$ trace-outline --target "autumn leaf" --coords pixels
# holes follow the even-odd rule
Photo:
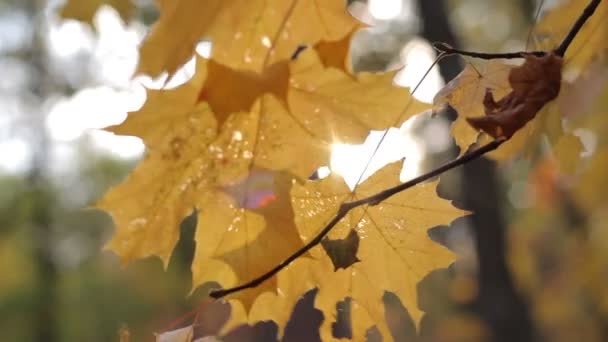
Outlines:
[[[299,45],[312,45],[322,40],[331,41],[341,39],[354,29],[358,22],[346,11],[346,2],[342,0],[317,1],[279,0],[266,1],[258,0],[249,1],[241,0],[228,1],[218,0],[181,0],[177,1],[161,0],[159,4],[160,16],[140,50],[141,57],[137,73],[144,73],[155,77],[167,70],[171,75],[192,56],[197,43],[203,39],[210,39],[213,43],[213,60],[235,69],[259,72],[275,62],[287,60]]]
[[[556,144],[564,133],[562,125],[562,112],[558,103],[560,96],[566,96],[571,87],[559,94],[558,101],[550,101],[561,87],[559,70],[544,70],[542,66],[524,66],[515,67],[496,60],[469,63],[460,74],[439,91],[434,100],[435,105],[449,104],[457,111],[458,117],[451,130],[457,143],[463,152],[474,142],[486,143],[495,137],[505,135],[511,139],[487,155],[499,160],[506,160],[533,151],[535,146],[541,141],[543,136],[548,136],[551,144]],[[485,130],[490,136],[483,134],[479,140],[479,130]],[[488,96],[501,100],[496,103]],[[528,59],[537,60],[537,57],[529,56]],[[547,98],[543,91],[551,95]],[[548,63],[547,67],[551,68],[553,64]],[[522,111],[526,117],[521,116]],[[535,79],[536,83],[530,82]]]
[[[129,21],[135,13],[135,7],[131,0],[68,0],[66,4],[61,9],[59,13],[62,18],[78,20],[89,24],[93,24],[93,18],[99,8],[103,5],[108,5],[114,8],[125,22]]]
[[[486,93],[486,89],[491,89],[495,97],[501,97],[507,94],[511,89],[508,83],[508,76],[512,66],[503,63],[497,60],[491,60],[489,61],[476,61],[467,63],[463,71],[456,77],[448,83],[438,92],[434,98],[433,103],[437,106],[449,104],[458,114],[458,118],[452,126],[452,134],[458,146],[463,150],[476,141],[479,134],[478,130],[472,127],[466,122],[466,118],[485,115],[485,109],[483,105],[483,100]]]
[[[158,145],[151,148],[146,157],[129,176],[126,181],[108,191],[95,206],[110,212],[117,229],[107,246],[121,257],[124,263],[136,258],[158,255],[167,264],[179,236],[179,222],[193,211],[196,203],[197,190],[203,190],[209,187],[212,180],[207,178],[214,167],[204,160],[206,145],[212,141],[215,136],[215,120],[206,104],[202,104],[182,114],[188,119],[200,123],[200,127],[168,127],[169,134],[163,135]],[[198,157],[190,160],[192,154]],[[139,121],[138,117],[131,122]],[[128,120],[125,126],[131,125]],[[120,131],[126,132],[122,126]]]
[[[419,322],[422,313],[417,307],[417,283],[433,269],[448,266],[454,259],[453,253],[431,240],[428,235],[428,229],[436,225],[447,224],[466,212],[455,208],[447,201],[438,197],[436,193],[437,181],[418,185],[392,197],[376,206],[363,206],[352,210],[329,232],[329,238],[334,240],[347,238],[353,228],[360,239],[356,256],[359,261],[346,268],[336,268],[331,259],[320,245],[310,251],[317,261],[314,269],[325,271],[314,278],[320,290],[315,304],[330,318],[336,303],[346,297],[352,297],[353,340],[362,340],[367,329],[375,324],[385,336],[389,336],[381,303],[385,291],[395,292],[407,308],[415,321]],[[363,183],[352,194],[340,176],[333,175],[323,180],[293,187],[292,198],[298,229],[302,238],[309,241],[335,215],[341,203],[366,197],[398,183],[402,163],[393,163],[380,170]],[[330,336],[331,321],[326,320],[323,325],[326,336]]]
[[[331,67],[325,67],[313,48],[300,53],[296,60],[288,64],[283,62],[272,65],[259,74],[247,71],[235,71],[210,60],[206,69],[206,79],[198,99],[208,102],[225,130],[232,132],[224,135],[225,145],[237,135],[240,140],[231,142],[232,146],[241,148],[260,167],[271,169],[288,170],[302,179],[306,179],[317,168],[327,163],[331,146],[335,143],[361,143],[371,130],[377,130],[399,125],[413,115],[428,110],[430,106],[414,99],[405,88],[398,87],[393,84],[394,73],[378,74],[364,73],[352,75]],[[299,158],[293,158],[294,153],[298,154]]]
[[[335,142],[361,142],[370,131],[397,124],[429,106],[413,100],[406,89],[393,86],[392,75],[361,74],[354,76],[322,64],[314,49],[308,49],[294,61],[274,63],[260,73],[231,69],[212,60],[198,59],[194,78],[175,90],[149,90],[147,102],[141,110],[129,114],[127,121],[111,129],[114,133],[141,137],[149,150],[146,158],[124,183],[108,192],[97,206],[111,213],[118,228],[108,246],[126,262],[134,258],[158,255],[166,263],[177,240],[179,222],[194,209],[198,209],[197,247],[193,264],[193,283],[195,287],[207,281],[216,281],[226,288],[247,281],[271,268],[299,248],[302,243],[295,227],[288,192],[294,177],[305,179],[318,167],[328,162],[331,144]],[[234,296],[243,304],[244,311],[248,311],[261,293],[276,291],[276,280],[272,279],[257,288]]]
[[[289,176],[256,169],[242,182],[220,192],[211,193],[200,202],[200,212],[195,239],[197,246],[192,266],[193,276],[193,283],[195,287],[207,281],[215,281],[227,287],[251,280],[275,266],[303,246],[294,224],[294,217],[289,198],[289,191],[293,181]],[[254,289],[242,292],[232,297],[238,299],[240,304],[233,301],[233,305],[243,305],[244,311],[248,312],[258,296],[263,292],[277,292],[276,278],[272,278]]]
[[[119,255],[124,263],[136,258],[157,255],[167,264],[179,235],[179,224],[184,217],[190,214],[194,207],[195,200],[192,191],[186,191],[193,180],[190,173],[199,174],[194,181],[199,182],[206,175],[198,173],[209,167],[199,156],[205,152],[207,146],[216,136],[217,126],[216,121],[207,104],[196,105],[198,90],[204,79],[197,74],[191,81],[174,90],[148,90],[148,100],[138,112],[131,113],[123,124],[110,128],[114,133],[124,135],[137,135],[143,139],[148,149],[146,159],[135,169],[124,183],[109,190],[95,206],[109,212],[112,216],[117,228],[112,239],[107,246]],[[191,125],[180,125],[175,123],[182,121]],[[193,160],[187,160],[190,155],[198,156]],[[197,143],[192,145],[191,139],[196,139]],[[198,68],[204,65],[199,61]]]
[[[512,90],[506,95],[497,100],[494,96],[491,89],[486,89],[483,102],[485,112],[485,116],[469,117],[466,120],[472,127],[489,135],[496,139],[501,137],[510,138],[530,121],[535,118],[539,110],[558,96],[561,84],[562,58],[551,52],[541,57],[530,54],[524,55],[524,61],[523,65],[510,69],[508,80]]]
[[[359,32],[359,27],[356,27],[351,33],[343,37],[342,39],[334,41],[321,41],[314,45],[314,48],[317,52],[322,63],[326,67],[331,67],[351,73],[353,72],[351,57],[351,43],[355,36]]]
[[[200,39],[213,40],[212,59],[197,58],[195,77],[174,90],[149,90],[146,104],[122,124],[108,129],[116,134],[140,136],[147,146],[146,157],[126,180],[108,192],[96,206],[110,212],[117,229],[107,246],[124,261],[158,255],[166,266],[179,236],[179,223],[194,211],[197,215],[196,248],[192,265],[193,289],[204,282],[215,282],[226,288],[242,284],[268,272],[314,238],[345,202],[360,199],[398,184],[399,163],[389,164],[351,192],[337,174],[315,183],[305,181],[319,166],[327,165],[333,143],[361,143],[371,131],[396,126],[431,107],[413,100],[407,89],[393,85],[394,72],[379,74],[365,73],[353,74],[348,60],[351,39],[360,25],[347,13],[345,1],[213,0],[158,0],[160,16],[142,46],[138,73],[157,75],[174,72],[191,57]],[[353,340],[363,340],[372,327],[390,338],[382,303],[387,290],[395,293],[419,325],[422,313],[417,304],[417,285],[432,270],[449,265],[455,258],[450,251],[429,239],[429,229],[466,214],[436,195],[437,182],[422,183],[373,206],[365,205],[352,209],[317,246],[256,287],[229,296],[233,310],[228,325],[272,319],[282,330],[296,301],[307,291],[317,286],[316,306],[324,312],[323,339],[332,340],[331,326],[337,303],[351,303]],[[572,197],[583,208],[604,217],[605,197],[596,190],[604,181],[582,181],[576,177],[600,178],[607,165],[605,150],[598,151],[581,167],[582,144],[573,131],[562,103],[554,100],[537,112],[559,89],[559,82],[549,76],[551,97],[530,90],[530,77],[510,77],[527,68],[492,62],[470,65],[437,95],[435,103],[452,105],[460,114],[452,132],[463,152],[473,143],[499,137],[511,138],[490,155],[501,160],[532,151],[545,153],[539,159],[554,158],[563,178],[580,181],[572,186]],[[584,68],[605,56],[605,31],[597,14],[574,43],[584,38],[598,48],[594,53],[568,51],[573,66]],[[604,149],[605,121],[578,121],[574,127],[593,132]],[[158,335],[159,340],[193,339],[187,329]],[[508,111],[524,103],[533,104],[523,120]],[[542,224],[561,224],[549,214],[538,220]],[[564,21],[559,9],[545,20]],[[576,87],[562,90],[563,95],[573,95]],[[599,274],[603,264],[598,262],[592,276]],[[93,14],[70,14],[90,19]],[[599,13],[605,13],[606,3],[601,3]],[[89,0],[92,9],[102,3]],[[569,290],[550,294],[574,294]]]
[[[130,115],[127,121],[112,130],[120,134],[141,135],[149,148],[146,158],[133,172],[125,182],[107,193],[97,206],[111,213],[118,228],[108,246],[126,262],[134,258],[157,255],[167,263],[179,235],[179,222],[195,208],[199,208],[199,228],[195,238],[198,243],[193,268],[195,286],[210,280],[229,286],[256,276],[272,264],[280,261],[300,246],[289,208],[289,197],[277,196],[281,189],[273,189],[274,183],[266,184],[264,188],[246,186],[237,191],[238,180],[255,175],[248,163],[242,163],[240,159],[223,158],[223,152],[217,151],[217,141],[225,141],[222,134],[218,135],[214,117],[207,103],[195,104],[201,79],[196,77],[191,81],[178,89],[165,91],[150,91],[147,104],[139,111]],[[256,214],[252,208],[263,207],[275,208],[268,217],[273,225],[269,237],[264,214]],[[257,292],[250,290],[242,299],[248,308]],[[282,248],[269,248],[265,244],[278,240],[282,241]],[[291,184],[289,178],[281,183],[283,193],[287,193]],[[266,191],[267,202],[257,202],[260,191]],[[246,254],[235,255],[235,250],[244,246]],[[270,282],[257,290],[262,292],[273,286]],[[204,278],[213,269],[212,278]],[[223,261],[232,262],[232,269]],[[245,162],[251,159],[240,155]]]

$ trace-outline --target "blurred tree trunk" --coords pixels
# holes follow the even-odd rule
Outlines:
[[[538,6],[536,6],[536,1],[534,0],[518,0],[525,19],[531,24],[534,24],[536,11]]]
[[[430,42],[443,42],[454,46],[458,46],[456,37],[451,28],[445,4],[443,0],[418,0],[418,4],[419,14],[422,22],[421,35]],[[446,58],[439,62],[440,72],[446,82],[454,78],[462,69],[460,61],[456,58]]]
[[[505,203],[495,163],[484,158],[466,165],[461,170],[462,188],[449,196],[459,202],[467,209],[472,210],[474,214],[470,216],[473,237],[479,262],[478,277],[478,296],[471,307],[492,330],[492,341],[532,341],[534,337],[533,327],[527,306],[515,289],[506,262],[506,248],[505,234],[506,226],[500,204]],[[444,42],[456,47],[459,46],[456,36],[451,28],[444,0],[417,0],[422,23],[422,36],[431,42]],[[462,69],[458,58],[452,57],[443,59],[439,64],[441,74],[447,82],[457,75]],[[447,118],[455,118],[456,114],[449,108]]]
[[[32,323],[35,337],[37,341],[52,342],[59,340],[57,294],[58,272],[53,256],[53,226],[52,210],[54,201],[48,192],[48,181],[45,174],[48,169],[49,141],[45,126],[45,120],[42,103],[51,95],[53,81],[47,67],[46,45],[44,39],[44,10],[48,1],[40,0],[26,0],[22,5],[29,15],[33,29],[33,39],[28,51],[23,55],[29,57],[29,64],[36,77],[35,81],[31,83],[32,103],[32,109],[38,111],[38,119],[34,121],[30,133],[34,150],[34,155],[31,169],[28,175],[28,179],[32,185],[34,203],[31,208],[32,226],[33,257],[38,287],[34,310],[34,319]]]

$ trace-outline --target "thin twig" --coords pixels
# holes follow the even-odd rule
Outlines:
[[[494,150],[507,140],[504,138],[500,138],[447,163],[425,174],[391,188],[386,189],[378,193],[356,201],[346,202],[341,205],[336,215],[323,229],[317,236],[296,252],[272,269],[258,277],[248,282],[238,286],[230,288],[211,291],[209,295],[214,298],[221,298],[229,294],[257,286],[273,276],[288,265],[293,261],[307,252],[322,241],[327,234],[341,219],[347,215],[349,211],[360,206],[367,205],[376,205],[390,197],[398,193],[454,168],[480,157],[489,152]]]
[[[396,194],[414,186],[420,183],[440,175],[445,172],[454,168],[462,165],[470,161],[478,158],[489,152],[494,150],[507,140],[506,138],[499,138],[481,147],[463,155],[429,172],[419,176],[406,182],[384,190],[374,195],[355,201],[348,203],[355,207],[366,204],[372,205],[376,205]]]
[[[454,48],[448,44],[441,42],[433,43],[434,48],[441,52],[449,55],[456,54],[476,58],[489,60],[492,59],[508,59],[523,58],[525,54],[530,54],[535,55],[540,57],[545,55],[548,53],[545,51],[538,51],[526,52],[522,51],[518,52],[500,53],[495,53],[475,52],[462,50]]]
[[[238,286],[226,289],[214,290],[209,293],[210,296],[217,299],[232,293],[240,291],[248,288],[252,288],[257,286],[273,276],[292,262],[320,243],[325,236],[349,211],[355,207],[348,203],[343,203],[340,207],[336,215],[315,237],[304,246],[269,271],[250,281]]]
[[[566,36],[558,48],[554,50],[555,54],[563,57],[566,51],[584,24],[593,14],[601,1],[602,0],[592,0],[583,11]]]
[[[482,156],[491,151],[495,150],[507,140],[506,138],[499,138],[481,147],[416,178],[357,201],[346,202],[341,205],[336,215],[313,239],[274,268],[250,281],[236,287],[211,291],[210,296],[217,299],[236,292],[257,286],[270,278],[321,242],[333,227],[354,208],[365,205],[376,205],[392,196],[427,180]],[[514,58],[521,58],[526,54],[532,54],[543,57],[548,52],[543,51],[505,53],[501,54],[481,53],[458,50],[444,43],[435,43],[435,48],[446,54],[459,54],[483,59]],[[554,52],[556,55],[563,56],[583,25],[593,14],[601,0],[591,0],[560,45]]]
[[[524,51],[504,53],[490,53],[466,51],[454,48],[448,44],[441,42],[433,43],[434,48],[441,52],[448,54],[457,54],[459,55],[482,59],[507,59],[522,58],[526,55],[534,55],[538,57],[542,57],[548,53],[545,51],[538,51],[524,52]],[[558,47],[553,52],[557,55],[563,57],[566,51],[582,27],[593,14],[602,0],[591,0],[590,2],[573,25],[566,36]]]

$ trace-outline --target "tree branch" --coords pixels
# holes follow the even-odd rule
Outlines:
[[[376,205],[392,196],[427,180],[482,156],[487,153],[496,149],[505,142],[507,138],[499,138],[481,147],[414,179],[365,198],[355,201],[343,203],[340,207],[336,215],[313,239],[274,268],[250,281],[236,287],[211,291],[210,296],[217,299],[236,292],[257,286],[270,278],[318,244],[329,232],[350,210],[363,205]],[[568,34],[557,49],[552,52],[562,57],[584,24],[594,13],[601,0],[591,0],[570,30]],[[524,54],[545,55],[545,51],[506,53],[498,54],[471,52],[455,49],[444,43],[435,43],[434,47],[446,54],[458,54],[478,58],[487,59],[510,58],[521,58]]]
[[[267,280],[287,266],[296,259],[301,256],[320,243],[327,234],[341,219],[347,215],[349,211],[360,206],[367,205],[376,205],[396,194],[443,173],[480,157],[487,153],[496,149],[508,139],[505,138],[499,138],[477,149],[447,163],[429,172],[411,180],[362,199],[355,201],[343,203],[340,207],[335,217],[310,241],[304,246],[271,270],[252,280],[236,287],[211,291],[210,296],[217,299],[242,290],[255,287]]]
[[[506,59],[523,58],[524,55],[531,54],[541,57],[548,53],[547,51],[538,51],[526,52],[522,51],[518,52],[502,53],[495,53],[475,52],[456,49],[445,43],[437,42],[432,44],[435,49],[446,54],[457,54],[459,55],[482,59]],[[602,0],[591,0],[590,2],[573,25],[566,36],[558,47],[553,52],[558,56],[563,57],[566,51],[587,20],[591,17]]]
[[[593,14],[601,1],[602,0],[591,0],[572,27],[569,32],[560,45],[554,52],[557,55],[563,57],[566,51],[584,24]]]
[[[548,53],[545,51],[540,51],[524,52],[524,51],[505,53],[494,53],[476,52],[457,49],[449,45],[442,42],[436,42],[432,44],[434,48],[439,51],[449,55],[454,54],[476,58],[489,60],[494,59],[508,59],[523,58],[525,54],[532,54],[540,57],[545,55]]]

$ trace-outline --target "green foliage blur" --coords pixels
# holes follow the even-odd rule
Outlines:
[[[150,259],[121,266],[116,257],[101,250],[112,231],[112,222],[107,215],[99,211],[82,209],[108,187],[125,176],[132,164],[105,158],[93,158],[81,172],[79,182],[71,186],[86,190],[87,194],[82,202],[65,201],[66,193],[61,193],[53,182],[37,180],[34,184],[31,178],[15,176],[1,178],[0,219],[0,274],[0,330],[3,341],[39,341],[44,337],[57,341],[117,341],[119,329],[124,326],[128,328],[134,341],[149,340],[153,333],[197,304],[185,297],[190,290],[189,255],[193,247],[192,243],[180,243],[181,250],[177,251],[166,273],[158,259]],[[42,230],[45,239],[39,238]]]

